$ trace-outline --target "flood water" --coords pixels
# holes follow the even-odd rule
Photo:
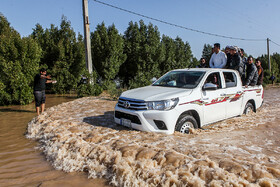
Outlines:
[[[70,97],[47,96],[47,109],[45,113],[35,118],[34,105],[0,107],[0,186],[105,186],[109,183],[116,186],[211,186],[215,187],[222,186],[260,186],[269,187],[280,186],[280,125],[280,107],[279,88],[272,88],[265,91],[265,101],[261,109],[250,115],[232,118],[191,132],[192,134],[181,134],[176,132],[172,135],[137,131],[116,126],[113,120],[113,112],[116,102],[107,98],[93,97],[77,99]],[[53,106],[67,101],[71,102]]]
[[[60,171],[54,169],[48,161],[47,163],[45,156],[39,151],[34,149],[38,143],[27,138],[23,135],[26,133],[27,124],[32,118],[36,116],[34,105],[34,103],[24,106],[10,106],[0,107],[0,186],[106,186],[105,180],[95,179],[88,179],[87,175],[83,173],[67,173]],[[47,95],[46,108],[76,99],[76,96],[63,96]]]

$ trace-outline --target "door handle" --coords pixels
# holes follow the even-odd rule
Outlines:
[[[238,91],[237,94],[241,94],[242,92],[243,91]]]
[[[226,94],[220,94],[220,96],[226,96]]]

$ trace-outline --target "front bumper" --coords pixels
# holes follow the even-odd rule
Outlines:
[[[116,104],[114,119],[116,124],[121,124],[121,119],[127,119],[131,121],[131,128],[136,129],[141,131],[154,132],[158,132],[163,133],[170,134],[174,133],[175,126],[178,118],[179,117],[179,113],[175,108],[171,110],[166,111],[152,110],[145,110],[139,111],[127,109],[119,107]],[[161,128],[159,124],[165,124],[166,128]],[[157,122],[158,124],[155,123]],[[162,130],[165,129],[167,130]]]

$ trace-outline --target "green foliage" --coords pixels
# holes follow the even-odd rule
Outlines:
[[[271,82],[269,79],[271,75],[270,74],[269,70],[268,69],[264,69],[264,74],[263,85],[270,84]]]
[[[129,25],[129,26],[125,32],[125,37],[124,35],[125,43],[124,52],[127,56],[127,58],[123,65],[122,63],[122,65],[119,74],[124,81],[125,84],[128,84],[128,81],[134,77],[136,72],[138,71],[138,68],[137,63],[139,63],[140,59],[140,35],[139,28],[137,23],[130,22]]]
[[[0,105],[6,105],[11,103],[12,99],[11,97],[5,90],[6,87],[3,82],[0,82],[0,103],[1,101]]]
[[[76,35],[67,18],[63,16],[59,27],[52,24],[49,28],[45,29],[39,24],[36,25],[32,33],[29,37],[21,38],[19,34],[12,28],[7,20],[4,16],[0,16],[0,105],[15,104],[23,104],[30,103],[33,99],[32,89],[34,76],[41,67],[47,68],[49,73],[58,83],[47,86],[47,88],[56,93],[67,93],[73,90],[77,91],[79,97],[94,95],[99,95],[103,90],[107,90],[113,98],[117,98],[123,90],[117,89],[113,79],[120,78],[123,85],[129,88],[134,88],[149,85],[153,77],[158,77],[171,70],[192,67],[194,67],[200,63],[192,54],[191,48],[188,42],[184,42],[179,36],[174,39],[164,35],[161,37],[158,28],[151,23],[146,25],[143,20],[136,22],[130,22],[123,36],[118,31],[113,24],[107,28],[104,23],[98,25],[93,33],[91,33],[91,46],[94,69],[91,76],[85,68],[85,55],[84,40],[81,34]],[[271,56],[272,73],[269,72],[267,59],[266,55],[260,57],[265,73],[264,80],[264,84],[270,83],[269,77],[273,74],[278,82],[280,81],[280,55],[276,53]],[[212,51],[212,46],[208,44],[204,44],[202,55],[208,64],[211,57]],[[83,75],[88,81],[83,84],[79,83]],[[102,86],[96,83],[97,78],[102,78]]]
[[[130,89],[135,88],[141,87],[144,86],[150,85],[152,82],[148,79],[147,78],[144,73],[138,72],[136,76],[133,79],[129,80],[129,85]]]
[[[94,71],[93,74],[90,75],[87,71],[82,72],[84,73],[83,75],[86,81],[85,84],[83,81],[77,88],[77,93],[78,97],[92,96],[96,96],[101,94],[103,91],[102,87],[100,85],[96,84],[93,85],[91,82],[92,81],[94,83],[96,79],[97,75]]]
[[[39,62],[41,54],[41,49],[36,41],[29,37],[21,38],[18,32],[17,32],[12,28],[7,20],[4,16],[0,16],[0,95],[0,105],[17,104],[26,104],[32,102],[33,98],[32,89],[33,78],[37,71],[39,66]]]
[[[275,53],[270,57],[271,65],[271,72],[269,72],[268,57],[267,55],[262,55],[261,57],[257,57],[260,59],[262,66],[264,70],[264,81],[263,79],[264,84],[271,84],[272,82],[272,81],[268,79],[273,75],[274,75],[276,79],[275,80],[274,82],[280,82],[280,54],[276,53]]]
[[[55,65],[53,68],[50,72],[53,77],[57,80],[57,83],[52,85],[52,89],[55,93],[62,94],[66,93],[73,89],[76,89],[77,85],[77,80],[74,75],[70,73],[69,68],[70,65],[66,62],[62,61],[57,61],[56,63],[55,61]]]
[[[117,88],[116,89],[116,84],[114,82],[110,82],[110,84],[108,86],[107,90],[110,96],[114,99],[118,99],[118,98],[124,90],[125,89]]]
[[[157,27],[152,25],[151,22],[147,27],[142,20],[138,23],[129,22],[129,26],[125,32],[124,38],[125,40],[125,46],[124,51],[127,55],[127,59],[121,67],[120,72],[120,76],[124,81],[124,83],[132,88],[136,86],[144,86],[148,84],[150,79],[154,77],[158,77],[161,73],[159,67],[159,63],[163,58],[163,52],[162,48],[160,44],[160,34]]]
[[[204,44],[204,45],[202,53],[202,57],[205,58],[207,64],[209,65],[209,63],[212,53],[212,46],[209,44]]]
[[[187,68],[192,66],[196,66],[193,63],[193,58],[190,46],[188,42],[184,43],[181,38],[178,37],[177,36],[175,40],[167,36],[163,35],[162,38],[161,44],[163,48],[164,52],[164,58],[160,65],[162,72],[162,74],[174,69],[180,69]]]
[[[184,43],[181,38],[177,37],[175,40],[176,48],[176,55],[177,69],[182,68],[186,68],[190,66],[191,64],[192,54],[190,46],[188,43],[189,42]]]
[[[77,96],[80,97],[92,96],[96,96],[100,95],[103,91],[102,87],[97,84],[93,85],[89,84],[81,84],[83,85],[79,85],[77,91]]]
[[[192,60],[192,68],[197,67],[200,63],[200,61],[195,57],[193,57]]]
[[[92,49],[93,65],[95,66],[98,73],[101,77],[103,81],[103,85],[104,89],[108,89],[110,82],[115,78],[119,71],[121,64],[123,64],[126,59],[126,55],[123,53],[124,41],[120,34],[118,32],[114,25],[108,27],[108,30],[103,22],[101,25],[98,25],[95,31],[91,36]]]
[[[280,54],[276,53],[274,53],[271,57],[271,62],[272,72],[275,77],[276,77],[275,82],[278,82],[279,84],[280,80]]]
[[[162,47],[164,52],[164,58],[162,62],[160,64],[160,69],[162,70],[162,74],[163,74],[171,70],[176,66],[175,55],[175,50],[176,46],[174,40],[171,38],[167,36],[163,35],[162,37],[161,44]]]
[[[64,15],[62,16],[60,28],[51,25],[51,28],[44,30],[41,25],[37,24],[31,35],[34,39],[38,41],[43,51],[41,58],[40,65],[46,65],[50,71],[48,71],[52,76],[52,78],[57,80],[57,84],[47,87],[56,93],[68,93],[72,90],[77,88],[77,84],[79,81],[81,75],[85,68],[85,52],[83,38],[79,33],[78,38],[76,38],[76,34],[71,26],[71,24]]]

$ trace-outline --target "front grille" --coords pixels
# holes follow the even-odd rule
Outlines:
[[[141,100],[132,99],[128,98],[120,97],[118,101],[118,105],[119,107],[128,109],[133,110],[147,110],[147,105],[145,101]]]
[[[139,118],[138,117],[138,116],[133,115],[125,113],[119,111],[115,111],[115,117],[120,119],[122,118],[130,120],[131,122],[137,124],[141,125],[141,122]]]

